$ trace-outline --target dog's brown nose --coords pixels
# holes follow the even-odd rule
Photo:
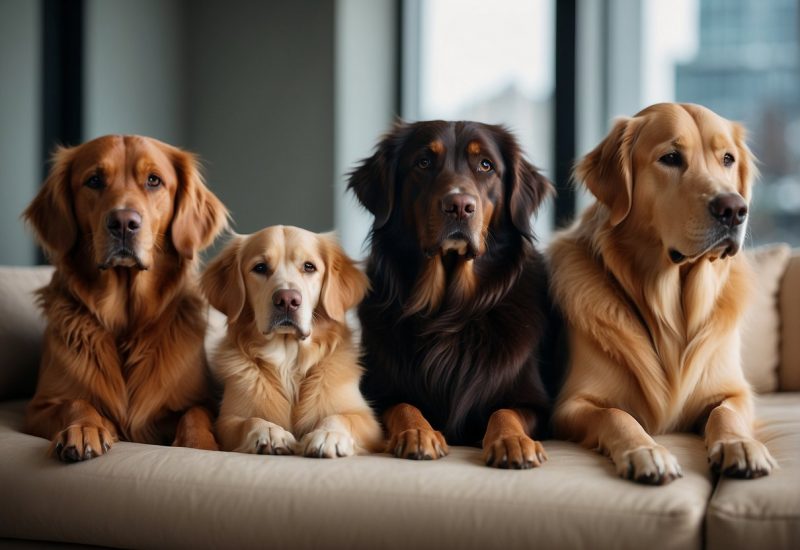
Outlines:
[[[121,239],[135,235],[141,227],[142,219],[139,213],[132,209],[125,208],[112,211],[106,218],[107,228],[110,234],[115,237]]]
[[[748,212],[747,204],[741,196],[737,193],[725,193],[716,196],[709,202],[709,209],[712,216],[724,225],[731,227],[735,227],[742,224],[746,219]]]
[[[298,291],[289,289],[282,289],[275,292],[272,297],[273,303],[276,308],[283,309],[286,313],[297,310],[300,306],[302,302],[301,294]]]
[[[442,211],[446,214],[456,219],[461,220],[469,218],[474,214],[476,207],[476,198],[471,195],[460,193],[447,195],[442,201]]]

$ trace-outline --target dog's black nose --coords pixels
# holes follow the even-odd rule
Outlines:
[[[112,211],[107,217],[106,223],[109,233],[113,236],[121,239],[135,235],[141,227],[142,219],[140,214],[134,210],[125,208]]]
[[[475,211],[477,202],[475,197],[471,195],[460,193],[447,195],[441,202],[442,212],[459,220],[463,220],[471,217]]]
[[[276,308],[283,309],[286,313],[297,310],[300,306],[302,302],[301,294],[297,290],[282,289],[275,292],[272,297],[273,304]]]
[[[748,208],[746,203],[742,197],[737,193],[726,193],[715,196],[709,203],[709,210],[712,216],[724,225],[731,227],[735,227],[742,224],[746,219],[748,212]]]

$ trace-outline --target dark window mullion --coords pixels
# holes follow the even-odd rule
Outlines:
[[[555,166],[554,181],[558,193],[555,203],[555,224],[557,228],[567,225],[574,218],[576,207],[576,194],[570,180],[572,167],[576,153],[576,95],[575,91],[576,75],[576,0],[558,0],[554,2],[556,7],[555,52],[555,75],[554,162]]]
[[[43,87],[43,156],[47,160],[56,144],[74,145],[82,142],[83,126],[83,48],[84,0],[44,0],[43,7],[43,66],[44,70]]]
[[[43,123],[41,149],[42,181],[47,177],[50,156],[57,145],[77,145],[83,140],[83,133],[84,0],[44,0],[42,4],[43,51],[42,66],[43,70],[42,91],[42,119]],[[46,259],[41,249],[37,251],[37,263],[46,263]]]

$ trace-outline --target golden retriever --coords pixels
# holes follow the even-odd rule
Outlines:
[[[209,412],[200,406],[209,400],[206,360],[203,347],[207,308],[194,282],[196,252],[208,246],[227,223],[227,210],[204,184],[193,155],[146,136],[105,136],[76,147],[59,149],[45,184],[24,214],[56,269],[50,284],[39,291],[39,301],[47,321],[38,385],[26,414],[26,431],[52,440],[51,450],[63,461],[76,462],[105,454],[117,439],[148,443],[164,443],[208,449],[216,449]]]
[[[211,304],[228,317],[228,331],[215,353],[211,368],[225,387],[216,433],[223,450],[262,454],[290,454],[294,452],[313,457],[340,457],[379,449],[382,443],[381,429],[358,388],[362,370],[358,363],[358,353],[345,319],[345,313],[362,299],[367,289],[367,280],[330,235],[319,235],[296,227],[274,226],[248,236],[238,236],[211,262],[202,276],[201,285]]]
[[[622,477],[649,484],[664,484],[683,474],[675,456],[654,441],[650,434],[697,429],[704,434],[711,468],[728,476],[750,478],[768,474],[776,464],[766,447],[754,438],[752,397],[740,365],[739,321],[746,302],[751,277],[745,259],[738,253],[745,235],[755,162],[745,143],[743,128],[700,106],[688,104],[656,104],[631,117],[618,120],[606,139],[577,164],[575,174],[598,199],[573,226],[557,236],[548,251],[553,272],[552,291],[570,326],[570,367],[553,416],[556,433],[608,454]]]

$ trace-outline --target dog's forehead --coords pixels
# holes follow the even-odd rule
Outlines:
[[[701,106],[690,104],[659,104],[646,109],[637,115],[643,117],[643,123],[640,141],[648,146],[664,142],[674,143],[686,148],[700,145],[709,146],[716,149],[732,141],[732,124],[712,111]]]
[[[414,152],[422,148],[427,149],[437,155],[466,153],[471,154],[479,154],[483,152],[490,154],[497,154],[497,145],[489,128],[480,123],[465,121],[429,121],[415,124],[409,137],[405,143],[406,152]]]
[[[114,135],[112,136],[105,136],[95,139],[77,147],[73,156],[73,168],[75,172],[81,172],[88,169],[92,169],[106,164],[113,165],[119,165],[124,163],[126,155],[126,146],[123,136]]]
[[[271,264],[277,264],[285,261],[294,262],[300,259],[311,259],[319,257],[319,237],[312,232],[296,227],[279,225],[266,228],[252,235],[248,240],[244,249],[245,258],[258,257],[263,257]]]
[[[161,172],[161,176],[169,176],[175,174],[174,168],[163,144],[153,139],[140,136],[109,135],[97,138],[82,145],[75,152],[73,163],[74,172],[77,176],[81,176],[85,173],[100,169],[108,173],[139,173],[156,169]],[[124,166],[126,170],[118,170]]]

